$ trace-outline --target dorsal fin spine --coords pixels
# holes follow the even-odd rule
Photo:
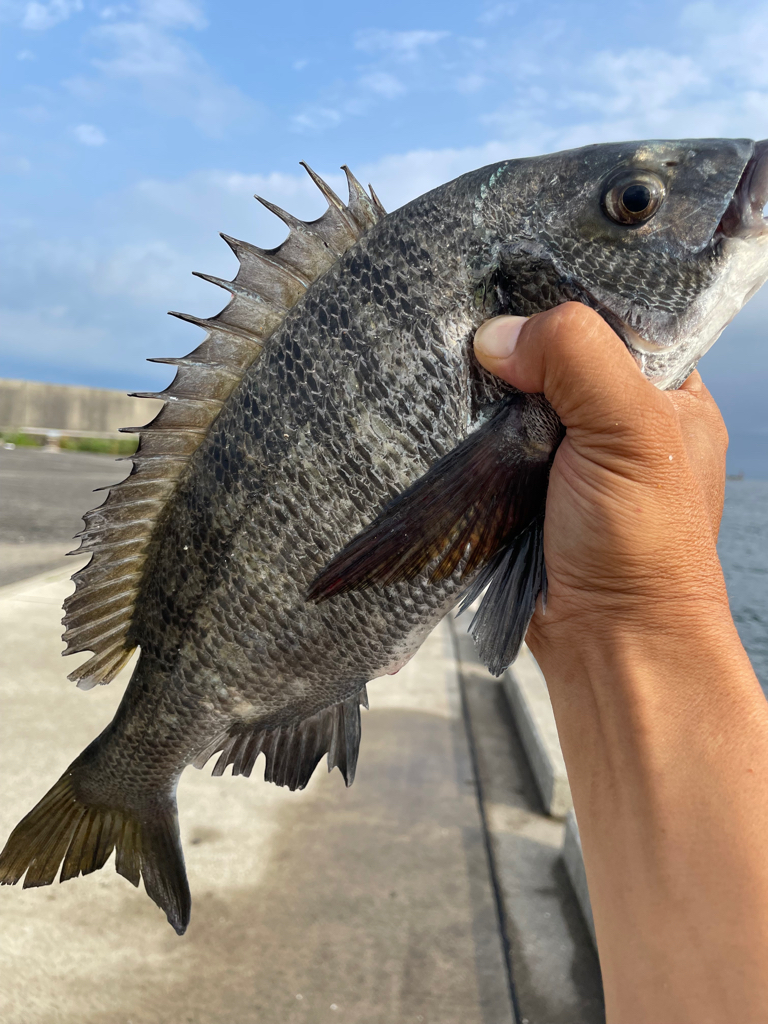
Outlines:
[[[198,277],[227,291],[234,296],[236,295],[255,303],[265,303],[263,297],[247,289],[235,279],[230,281],[200,272],[194,271],[193,275]]]
[[[205,329],[207,338],[188,356],[149,360],[178,368],[172,383],[162,392],[135,392],[133,396],[164,400],[162,410],[144,427],[122,429],[140,434],[139,448],[132,457],[132,471],[124,481],[111,487],[103,504],[86,516],[77,553],[91,551],[91,562],[73,575],[78,589],[65,603],[67,654],[90,649],[94,656],[69,675],[82,689],[111,681],[133,652],[130,625],[163,508],[174,492],[195,450],[199,447],[223,405],[289,310],[318,278],[385,213],[372,189],[369,196],[345,165],[349,193],[348,206],[307,164],[302,164],[329,204],[325,213],[315,221],[305,223],[258,196],[259,201],[290,228],[287,239],[274,249],[263,249],[222,234],[238,259],[240,268],[232,282],[197,272],[199,277],[230,292],[232,301],[212,319],[173,311],[171,315]],[[117,623],[105,632],[100,631],[105,623]]]
[[[360,229],[364,231],[377,222],[378,216],[373,204],[360,183],[346,165],[341,165],[345,173],[347,180],[350,198],[349,203],[349,209]]]
[[[188,357],[156,357],[148,358],[146,361],[161,364],[175,366],[189,365],[198,361]],[[161,393],[131,393],[140,397],[144,397],[149,394],[163,394]],[[200,400],[206,400],[201,398]]]
[[[374,190],[372,186],[369,183],[369,190],[372,201],[375,208],[380,217],[386,216],[386,211]]]
[[[111,523],[105,523],[94,527],[89,526],[75,535],[75,538],[90,536],[107,529],[115,528],[115,524]],[[139,526],[144,522],[154,522],[153,517],[135,517],[130,520],[130,523],[124,524],[124,528]]]
[[[308,233],[306,222],[302,221],[268,200],[256,194],[254,198],[266,208],[281,220],[293,231],[298,231],[304,233]],[[223,233],[220,233],[222,238],[230,244],[230,237]]]
[[[169,311],[169,315],[202,328],[210,332],[216,331],[220,331],[244,338],[250,341],[253,340],[251,335],[239,328],[213,318],[201,318],[194,315],[175,311]]]
[[[305,169],[311,178],[328,202],[329,206],[333,206],[341,212],[344,212],[345,206],[336,194],[324,180],[304,161],[300,161],[300,165]]]
[[[255,259],[283,273],[288,275],[305,289],[312,283],[312,279],[300,273],[297,268],[279,258],[280,246],[270,250],[264,249],[246,242],[221,234],[232,248],[237,256],[241,252],[246,252]],[[257,299],[262,298],[256,293],[247,293],[248,295]]]
[[[125,605],[115,611],[68,630],[69,636],[69,641],[80,644],[86,639],[90,638],[94,633],[104,637],[114,634],[122,623],[129,618],[133,610],[134,605]],[[111,628],[107,631],[102,633],[97,627],[101,627],[112,622]]]

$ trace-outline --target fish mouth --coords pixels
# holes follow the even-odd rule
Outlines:
[[[596,311],[622,340],[628,348],[636,354],[645,355],[655,355],[669,351],[669,344],[661,344],[642,336],[623,319],[598,298],[588,289],[582,286],[576,298]]]
[[[715,245],[727,239],[751,240],[768,238],[768,154],[768,139],[755,143],[752,155],[743,171],[729,203],[712,237],[711,245]],[[626,322],[614,316],[612,322],[607,316],[608,321],[637,358],[647,357],[669,352],[675,346],[660,343],[639,334]],[[746,296],[745,301],[751,297],[751,293]],[[753,290],[757,290],[762,281]]]
[[[728,206],[715,232],[713,242],[723,238],[749,238],[768,234],[768,218],[766,218],[768,199],[768,140],[763,140],[755,143],[754,151],[744,170]]]

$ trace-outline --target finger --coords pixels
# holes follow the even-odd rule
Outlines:
[[[688,460],[696,478],[708,512],[714,535],[718,533],[722,513],[725,483],[726,455],[728,444],[727,431],[719,409],[698,373],[693,373],[677,392],[669,392],[668,397],[677,414]]]
[[[677,391],[694,394],[702,394],[706,389],[700,374],[697,370],[693,370],[688,377],[683,383]]]
[[[482,365],[520,390],[544,393],[575,441],[581,433],[592,438],[631,435],[634,441],[648,428],[648,415],[664,410],[663,396],[643,376],[626,346],[597,313],[582,304],[570,302],[527,319],[516,317],[498,317],[483,324],[475,336],[475,354]]]

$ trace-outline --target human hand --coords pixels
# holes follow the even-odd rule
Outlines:
[[[554,458],[548,490],[543,543],[549,583],[546,615],[539,606],[526,636],[547,680],[579,824],[597,936],[609,1024],[757,1022],[764,1019],[768,996],[768,870],[764,853],[768,821],[768,707],[733,625],[716,547],[724,490],[726,434],[719,412],[697,373],[678,392],[661,392],[644,378],[624,344],[594,311],[572,302],[527,319],[501,317],[483,324],[475,338],[475,354],[486,368],[523,391],[545,394],[567,429]]]
[[[692,374],[679,391],[660,392],[642,374],[625,345],[598,314],[580,303],[567,303],[531,318],[499,317],[482,324],[475,337],[475,355],[488,370],[523,391],[544,393],[568,430],[556,454],[549,482],[544,541],[549,587],[546,616],[538,609],[529,634],[533,645],[567,636],[567,623],[599,630],[621,618],[625,624],[648,624],[649,617],[682,616],[704,601],[727,609],[727,598],[715,546],[723,504],[727,435],[719,411],[697,372]]]

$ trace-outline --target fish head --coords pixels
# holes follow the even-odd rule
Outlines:
[[[569,282],[574,297],[596,308],[623,339],[648,378],[663,389],[678,387],[736,314],[768,277],[768,222],[762,213],[768,200],[768,141],[706,139],[598,145],[551,156],[536,181],[535,214],[529,221],[529,231],[554,264],[560,279]]]

